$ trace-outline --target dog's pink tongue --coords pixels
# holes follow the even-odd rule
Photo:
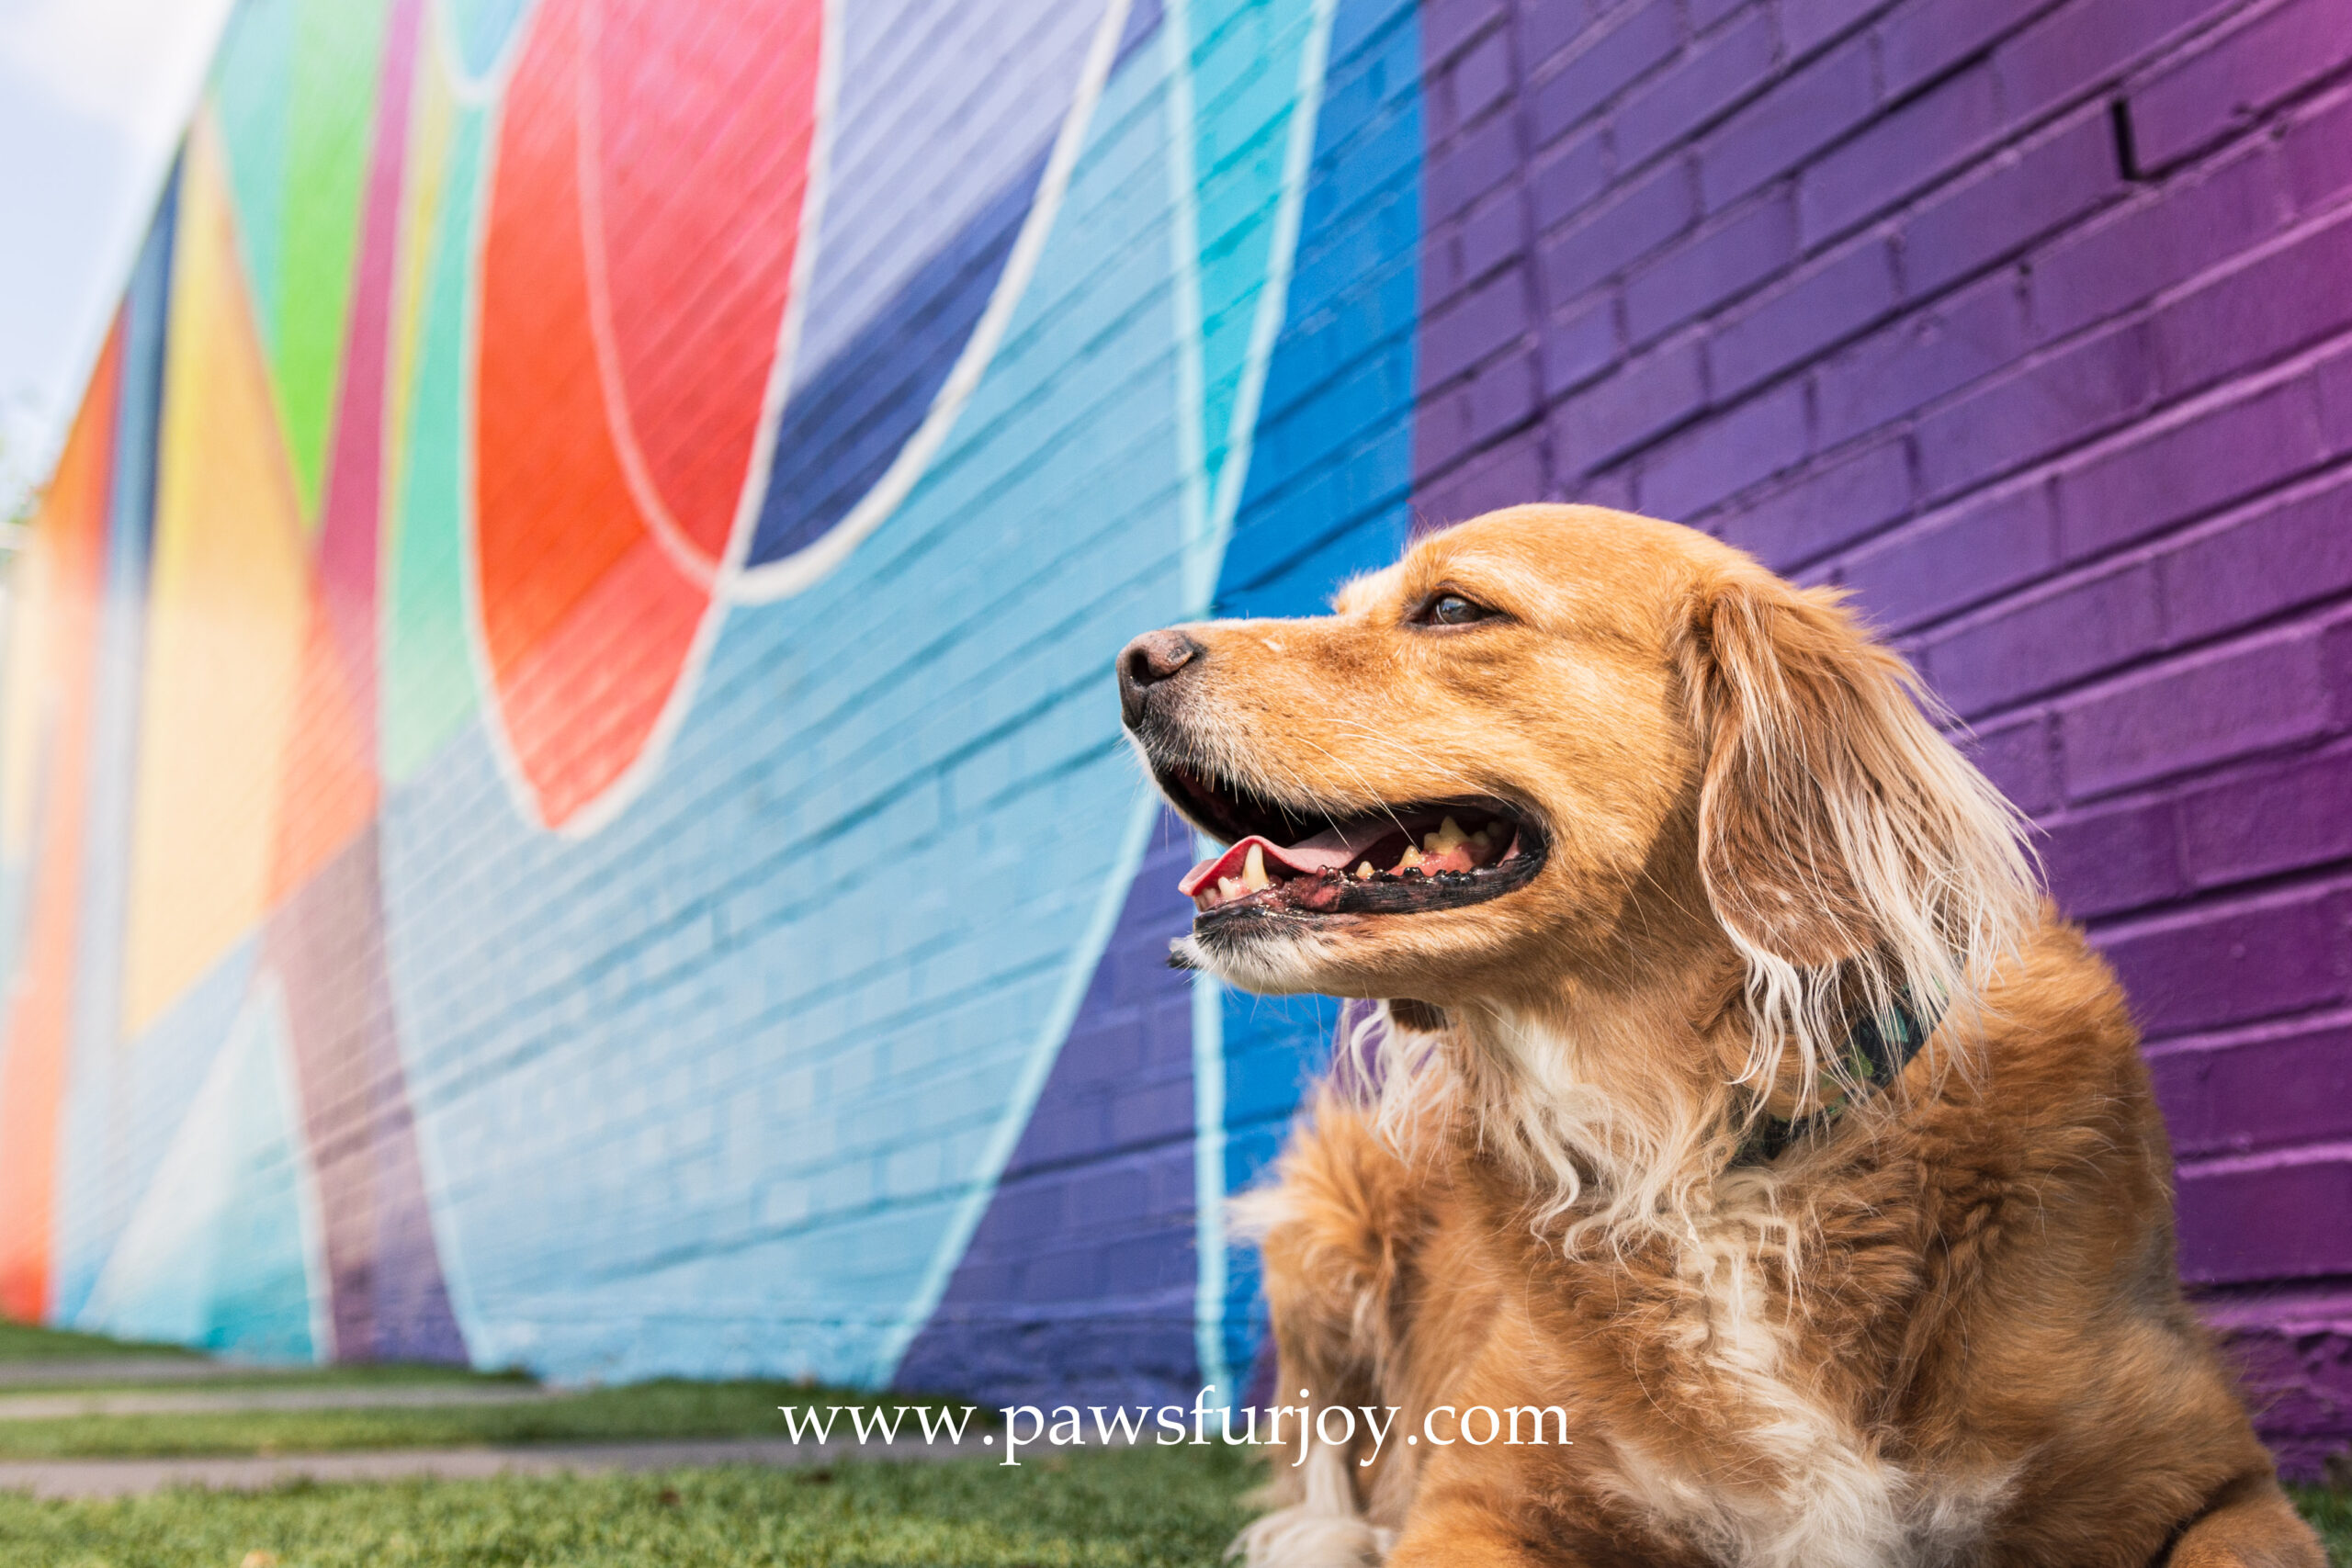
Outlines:
[[[1188,897],[1225,877],[1240,877],[1251,846],[1259,847],[1270,873],[1279,867],[1303,876],[1347,866],[1368,848],[1396,829],[1386,818],[1363,820],[1314,836],[1293,846],[1279,846],[1261,836],[1252,835],[1193,866],[1179,883],[1179,892]]]

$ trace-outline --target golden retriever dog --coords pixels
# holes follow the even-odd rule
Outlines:
[[[2042,897],[2017,814],[1929,722],[1908,669],[1825,589],[1800,590],[1693,530],[1596,508],[1527,505],[1453,526],[1340,592],[1329,617],[1201,624],[1142,636],[1119,659],[1124,719],[1168,799],[1226,851],[1184,879],[1199,911],[1174,960],[1252,990],[1378,999],[1250,1210],[1261,1235],[1283,1398],[1396,1413],[1382,1444],[1363,1430],[1277,1460],[1271,1510],[1238,1543],[1252,1563],[1794,1565],[2322,1565],[2321,1547],[2285,1498],[2222,1361],[2179,1292],[2165,1139],[2125,1002],[2108,969]]]

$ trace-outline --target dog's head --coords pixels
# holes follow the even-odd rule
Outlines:
[[[2035,910],[2016,814],[1920,714],[1907,667],[1860,628],[1831,591],[1795,589],[1738,552],[1681,526],[1599,509],[1532,505],[1492,513],[1425,538],[1393,567],[1348,584],[1326,618],[1207,623],[1148,634],[1128,645],[1117,665],[1125,720],[1160,786],[1180,812],[1229,849],[1185,879],[1198,913],[1179,957],[1247,987],[1455,1004],[1544,1002],[1562,988],[1632,986],[1662,964],[1716,964],[1746,990],[1765,1056],[1795,1043],[1808,1065],[1840,1012],[1914,994],[1941,1010],[1963,1002]]]

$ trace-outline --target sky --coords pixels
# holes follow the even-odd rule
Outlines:
[[[26,488],[45,479],[126,278],[164,175],[195,101],[231,0],[0,0],[0,519],[11,515]]]

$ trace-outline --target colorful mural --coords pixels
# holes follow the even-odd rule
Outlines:
[[[1963,0],[1866,4],[1815,19],[1767,5],[1361,0],[240,0],[15,580],[0,740],[0,1313],[275,1358],[463,1359],[571,1378],[757,1372],[992,1393],[1242,1387],[1260,1349],[1252,1257],[1224,1236],[1221,1201],[1261,1170],[1340,1021],[1340,1001],[1244,998],[1165,968],[1191,845],[1123,749],[1107,669],[1135,631],[1205,613],[1305,614],[1425,524],[1532,495],[1578,495],[1696,520],[1792,571],[1851,586],[1980,728],[1988,766],[2051,829],[2061,890],[2143,991],[2183,1160],[2186,1264],[2292,1395],[2290,1458],[2352,1434],[2352,1258],[2308,1206],[2344,1180],[2352,1123],[2266,1108],[2231,1085],[2344,1072],[2341,841],[2315,821],[2285,861],[2229,850],[2228,811],[2345,775],[2344,577],[2291,519],[2329,515],[2352,433],[2322,262],[2266,285],[2304,327],[2222,298],[2269,258],[2341,247],[2333,66],[2300,73],[2240,0],[2156,32],[2098,0],[1962,28]],[[2188,994],[2174,976],[2259,927],[2276,973]],[[2255,660],[2276,724],[2165,692]],[[2227,536],[2238,588],[2118,598]],[[2259,441],[2193,442],[2262,398],[2298,446],[2258,472]],[[2186,476],[2160,494],[2116,477],[2137,442]],[[2262,586],[2290,554],[2308,592]]]

